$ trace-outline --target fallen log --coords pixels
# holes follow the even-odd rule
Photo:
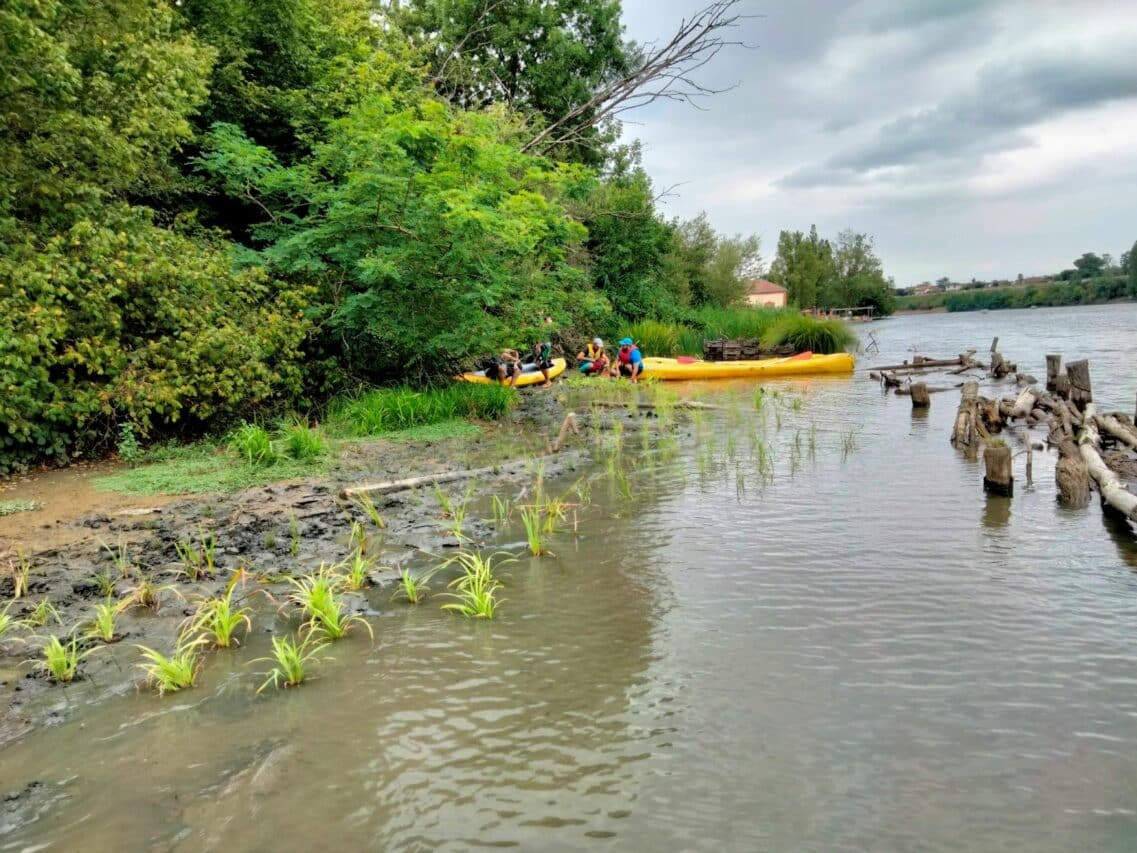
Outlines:
[[[723,406],[695,401],[677,401],[670,403],[657,404],[650,402],[638,402],[633,404],[628,401],[603,400],[605,401],[592,401],[590,405],[609,408],[627,408],[631,405],[638,409],[645,410],[652,410],[658,408],[668,408],[699,410],[723,410]]]
[[[421,486],[439,484],[484,476],[508,473],[514,470],[523,470],[529,465],[530,459],[525,459],[481,468],[437,473],[373,484],[343,488],[339,493],[340,499],[349,500],[357,495],[370,494],[384,494],[407,490]]]
[[[940,367],[959,366],[963,363],[960,357],[949,359],[925,359],[921,361],[912,363],[906,362],[898,365],[880,366],[871,367],[870,370],[879,372],[910,371],[921,371],[931,368]]]
[[[915,383],[911,386],[907,387],[898,387],[895,392],[899,396],[908,396],[913,394],[913,389],[918,385],[923,385],[925,394],[938,393],[960,389],[962,384],[950,386],[927,386],[923,383]]]
[[[1132,449],[1137,450],[1137,430],[1124,424],[1116,417],[1109,415],[1095,415],[1094,419],[1098,427],[1108,433],[1114,438]]]
[[[1027,387],[1018,396],[1012,406],[1011,411],[1011,416],[1015,418],[1021,418],[1026,416],[1034,407],[1037,395],[1033,388]]]
[[[1078,441],[1080,453],[1087,466],[1090,475],[1097,484],[1104,504],[1131,520],[1137,521],[1137,496],[1124,487],[1117,476],[1105,463],[1100,454],[1100,438],[1097,426],[1095,404],[1087,402],[1085,406],[1085,416]]]

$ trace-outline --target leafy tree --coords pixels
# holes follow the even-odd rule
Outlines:
[[[464,108],[479,109],[502,103],[545,122],[555,121],[587,103],[601,85],[627,73],[634,52],[622,39],[619,0],[412,0],[391,9],[392,19],[426,52],[437,91]],[[587,126],[593,111],[587,111],[573,122],[576,128],[568,153],[575,159],[596,164],[601,160],[600,148],[614,137]]]
[[[1132,248],[1123,256],[1122,267],[1126,272],[1128,281],[1128,292],[1131,297],[1137,298],[1137,242],[1135,242]]]
[[[730,237],[718,234],[710,224],[704,211],[692,220],[674,223],[675,243],[672,252],[677,270],[685,281],[691,304],[696,307],[708,304],[725,307],[740,303],[746,294],[748,276],[759,274],[761,267],[759,237],[736,235]]]
[[[387,97],[368,98],[331,127],[327,141],[317,147],[311,159],[289,167],[275,164],[271,153],[249,142],[236,128],[219,126],[200,165],[225,188],[249,184],[270,216],[255,233],[269,244],[262,255],[272,268],[295,279],[320,281],[324,339],[355,377],[366,379],[445,376],[476,356],[534,340],[544,315],[596,309],[588,298],[572,299],[585,282],[583,274],[568,263],[567,256],[587,236],[557,200],[564,195],[583,199],[593,178],[582,167],[560,166],[520,153],[513,143],[519,128],[502,111],[463,113],[429,99],[410,109],[395,109]]]
[[[835,271],[832,248],[829,242],[819,237],[815,226],[811,226],[810,233],[782,231],[779,236],[777,254],[771,268],[771,279],[787,288],[790,301],[804,308],[817,308],[823,295],[835,276]]]
[[[1104,267],[1104,262],[1102,258],[1093,253],[1087,252],[1073,262],[1075,268],[1082,279],[1097,277],[1102,274]]]

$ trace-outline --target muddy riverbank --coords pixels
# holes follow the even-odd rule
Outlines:
[[[11,603],[9,616],[26,620],[40,603],[48,600],[59,616],[42,627],[13,632],[0,640],[0,746],[41,726],[59,723],[83,707],[139,686],[136,644],[167,650],[173,647],[179,627],[200,599],[223,592],[235,569],[245,569],[249,576],[238,594],[270,613],[287,592],[287,579],[342,560],[353,552],[352,524],[363,525],[371,559],[370,590],[349,597],[353,613],[375,616],[377,596],[385,600],[402,567],[435,564],[462,544],[430,485],[374,496],[384,527],[378,527],[362,508],[339,497],[342,487],[489,467],[477,480],[462,480],[437,487],[447,498],[481,508],[464,518],[461,536],[476,544],[493,534],[488,504],[492,494],[519,501],[533,484],[536,466],[548,481],[570,478],[592,464],[586,434],[572,435],[560,453],[547,453],[567,413],[568,393],[527,392],[516,410],[502,422],[485,425],[476,436],[432,441],[380,440],[355,443],[342,450],[329,476],[273,483],[228,495],[138,497],[101,493],[91,487],[91,478],[110,473],[107,464],[51,472],[18,484],[5,495],[36,499],[41,509],[0,518],[0,540],[7,571],[0,571],[0,602],[9,603],[15,591],[14,567],[30,565],[26,594]],[[82,632],[112,585],[115,600],[124,601],[146,580],[164,589],[158,610],[134,606],[122,610],[115,640],[85,659],[73,684],[55,684],[38,672],[30,660],[39,655],[39,637]],[[188,581],[178,546],[199,543],[204,534],[215,538],[214,576]],[[610,426],[616,422],[642,421],[651,414],[626,408],[592,410]],[[272,631],[266,619],[255,630]]]

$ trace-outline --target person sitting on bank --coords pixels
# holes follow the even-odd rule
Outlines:
[[[603,374],[609,366],[609,361],[604,349],[603,339],[597,337],[575,356],[579,363],[579,369],[582,374]]]
[[[506,349],[499,354],[486,359],[482,366],[486,377],[494,381],[505,383],[508,378],[508,385],[512,387],[516,385],[516,382],[522,371],[519,354],[516,350]]]
[[[635,384],[644,371],[644,366],[642,354],[631,338],[624,338],[619,341],[619,349],[613,371],[613,377],[624,376],[629,378]]]
[[[545,380],[541,387],[546,388],[551,386],[551,380],[549,374],[549,370],[553,367],[552,356],[552,344],[550,340],[545,340],[534,345],[534,360],[537,368],[542,374]]]

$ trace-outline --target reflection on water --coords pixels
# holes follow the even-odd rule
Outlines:
[[[926,417],[913,417],[908,399],[885,396],[862,374],[855,379],[773,384],[760,412],[747,385],[723,412],[701,417],[675,446],[676,462],[641,452],[642,430],[624,435],[624,468],[598,471],[581,529],[553,535],[554,557],[511,564],[500,619],[483,624],[446,616],[435,601],[414,609],[374,592],[376,644],[358,636],[336,647],[320,678],[298,689],[257,698],[249,660],[265,652],[267,635],[259,632],[244,651],[212,657],[203,687],[164,701],[143,693],[106,701],[59,728],[43,730],[0,753],[5,791],[39,780],[52,807],[0,826],[2,849],[53,843],[59,849],[307,849],[462,850],[485,845],[566,851],[602,843],[623,850],[1129,850],[1137,848],[1137,670],[1130,648],[1137,614],[1134,540],[1128,524],[1102,520],[1098,506],[1068,511],[1054,502],[1052,453],[1035,454],[1035,486],[1007,499],[982,494],[982,465],[949,447],[954,395],[937,395]],[[1002,351],[1038,376],[1048,350],[1093,358],[1095,395],[1133,400],[1132,306],[896,319],[876,326],[882,362],[904,358],[912,345],[931,355],[963,351],[1000,334]],[[520,529],[499,543],[520,553]]]

